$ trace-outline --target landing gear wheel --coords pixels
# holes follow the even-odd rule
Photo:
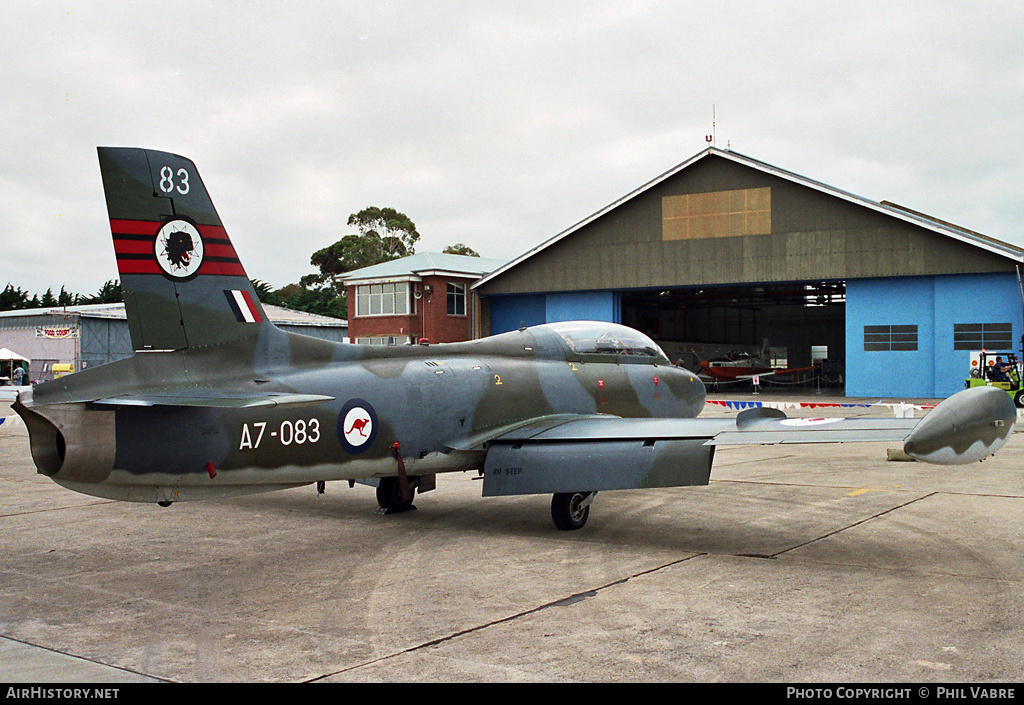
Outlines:
[[[576,530],[582,528],[588,520],[590,508],[590,501],[594,493],[584,492],[575,492],[571,493],[557,493],[553,495],[551,506],[551,514],[554,525],[561,530]]]
[[[414,508],[412,496],[405,500],[402,496],[401,484],[398,477],[387,477],[381,478],[375,494],[381,513],[387,514],[404,512]],[[410,495],[414,495],[414,491],[410,486]]]

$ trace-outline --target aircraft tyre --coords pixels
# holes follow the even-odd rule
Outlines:
[[[573,492],[569,493],[557,493],[553,495],[551,505],[551,514],[554,525],[561,530],[576,530],[582,528],[588,520],[590,508],[589,503],[592,493],[584,492]]]
[[[376,498],[380,509],[387,513],[398,513],[407,511],[414,508],[412,498],[407,500],[402,497],[401,487],[400,482],[398,477],[387,477],[381,478],[376,491]],[[410,487],[410,492],[414,495],[414,490]]]

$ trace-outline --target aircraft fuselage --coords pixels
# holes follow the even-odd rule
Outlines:
[[[49,425],[50,432],[33,433],[33,454],[40,472],[73,489],[101,496],[141,501],[177,501],[323,481],[396,476],[400,458],[409,476],[482,468],[489,436],[544,417],[605,414],[631,418],[685,418],[697,416],[703,405],[706,390],[694,374],[673,365],[657,350],[575,352],[556,325],[531,328],[467,343],[380,348],[330,343],[268,329],[255,347],[229,344],[176,352],[146,353],[40,386],[24,405],[26,421],[37,429]],[[151,403],[162,387],[186,381],[196,390],[216,388],[225,399],[223,406],[215,399],[202,406]],[[240,394],[280,392],[281,405],[245,406],[230,401],[232,389]],[[86,403],[95,385],[119,403]],[[150,370],[163,384],[146,388]]]

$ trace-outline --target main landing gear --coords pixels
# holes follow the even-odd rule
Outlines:
[[[590,505],[596,496],[597,492],[572,492],[568,493],[557,493],[553,495],[551,505],[551,515],[554,525],[561,530],[576,530],[582,528],[586,523],[589,517]]]
[[[379,508],[378,513],[385,514],[391,514],[404,512],[415,509],[413,502],[414,489],[408,481],[403,483],[401,477],[385,477],[380,479],[379,483],[376,489],[376,497]]]
[[[589,519],[590,506],[598,492],[569,492],[553,494],[551,505],[551,517],[556,528],[566,531],[582,529]],[[382,477],[376,489],[376,497],[378,505],[377,514],[394,514],[417,509],[413,504],[413,496],[415,492],[415,478],[409,478],[413,482],[403,483],[399,477]]]

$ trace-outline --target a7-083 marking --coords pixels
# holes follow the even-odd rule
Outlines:
[[[321,437],[320,430],[320,422],[316,417],[308,420],[298,419],[294,421],[288,420],[283,420],[276,430],[271,430],[269,436],[285,446],[319,442]],[[243,422],[239,450],[248,449],[258,449],[266,433],[268,422],[255,422],[251,424]]]

